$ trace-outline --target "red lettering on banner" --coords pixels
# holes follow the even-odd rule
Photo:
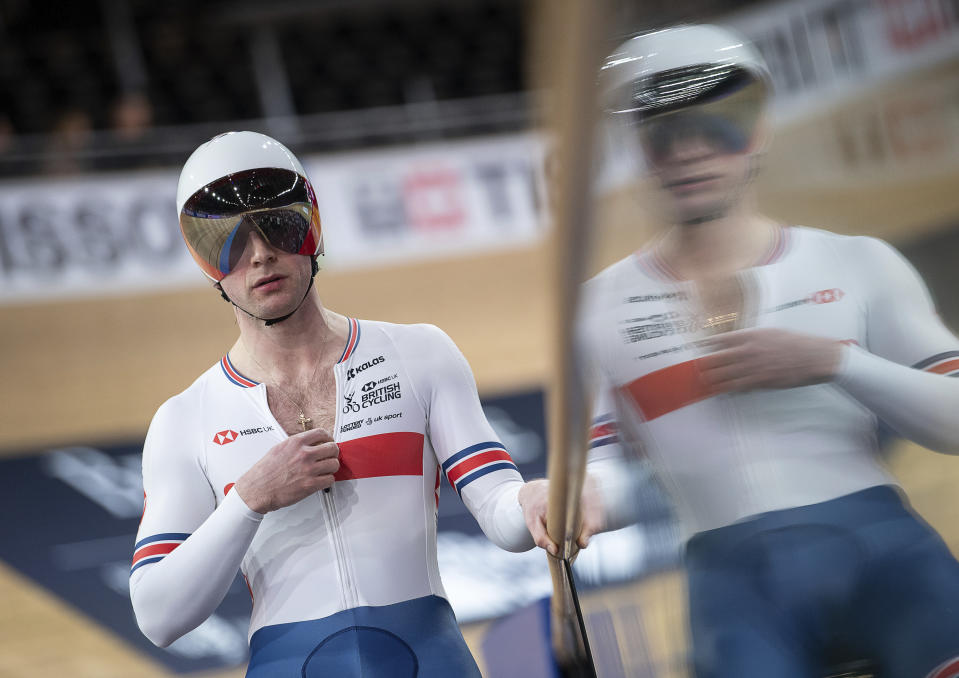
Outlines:
[[[634,401],[644,418],[649,421],[719,393],[708,385],[701,378],[700,358],[678,364],[652,372],[621,387]]]
[[[929,154],[934,151],[949,148],[949,132],[945,127],[939,101],[920,100],[897,101],[888,105],[885,115],[890,145],[897,156],[901,159]]]
[[[418,476],[423,474],[423,453],[424,435],[419,433],[405,432],[396,432],[367,436],[338,443],[340,468],[334,475],[335,481],[375,477],[410,475]]]
[[[942,3],[938,0],[883,0],[883,9],[886,17],[887,33],[890,43],[897,49],[912,50],[939,37],[947,28]]]
[[[463,203],[463,183],[459,172],[448,168],[436,168],[427,170],[415,171],[404,180],[404,196],[409,220],[414,228],[428,230],[460,228],[464,223],[466,215]]]

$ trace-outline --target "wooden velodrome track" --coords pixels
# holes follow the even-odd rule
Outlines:
[[[212,290],[198,289],[184,292],[99,300],[0,307],[0,444],[3,455],[55,444],[140,439],[159,402],[186,386],[225,351],[236,335],[230,311]],[[472,364],[481,392],[491,394],[548,383],[547,360],[551,339],[546,333],[545,255],[534,247],[510,252],[353,273],[320,273],[318,287],[327,306],[354,316],[402,322],[427,321],[443,327],[456,340]],[[886,176],[871,170],[837,183],[828,177],[842,174],[842,168],[821,165],[833,161],[813,151],[827,147],[838,126],[874,108],[872,97],[780,134],[769,154],[761,191],[765,210],[784,221],[881,236],[901,245],[951,223],[959,225],[959,139],[951,138],[952,157],[935,172],[902,172]],[[151,678],[169,674],[0,562],[0,677]],[[920,512],[944,534],[954,550],[959,552],[959,511],[955,503],[959,461],[905,444],[893,456],[893,466]],[[642,188],[632,188],[605,199],[594,270],[639,246],[656,227],[641,205]],[[683,644],[682,589],[679,575],[671,574],[652,582],[626,587],[630,596],[643,597],[647,608],[647,640],[658,654],[680,653]],[[586,600],[586,609],[609,604],[622,592],[607,592]],[[482,628],[468,628],[467,636],[476,651]],[[209,677],[243,676],[242,670],[204,674]],[[924,75],[933,83],[954,66]]]

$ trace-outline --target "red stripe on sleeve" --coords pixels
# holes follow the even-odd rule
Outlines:
[[[959,670],[959,658],[954,658],[937,667],[927,678],[953,678]]]
[[[718,393],[703,382],[699,365],[700,358],[678,364],[652,372],[621,387],[635,402],[644,418],[649,421],[691,404],[708,398]]]
[[[423,455],[424,435],[419,433],[405,432],[394,432],[363,437],[338,443],[340,467],[334,476],[336,481],[363,478],[406,475],[419,476],[423,475]]]
[[[488,450],[467,458],[455,465],[447,472],[447,476],[452,486],[467,473],[485,464],[495,461],[506,461],[512,463],[510,455],[504,450]]]
[[[182,542],[177,542],[175,543],[162,543],[145,546],[138,550],[134,553],[133,563],[134,565],[140,560],[147,557],[162,554],[168,554],[177,548]]]
[[[601,424],[593,427],[590,434],[590,440],[617,434],[616,424],[609,422],[609,423]]]
[[[929,368],[925,371],[938,374],[945,374],[959,369],[959,359],[952,359]]]

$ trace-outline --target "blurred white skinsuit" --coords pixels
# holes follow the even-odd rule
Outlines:
[[[904,436],[940,452],[959,452],[959,379],[959,340],[941,324],[922,279],[898,253],[882,241],[778,224],[757,213],[752,182],[767,135],[764,116],[769,74],[759,55],[735,35],[713,26],[686,26],[639,36],[621,45],[603,68],[613,113],[625,119],[639,138],[648,165],[659,180],[674,226],[643,250],[609,267],[585,286],[581,345],[593,369],[598,389],[590,470],[604,489],[608,529],[623,521],[619,460],[628,441],[641,450],[672,497],[685,532],[694,659],[697,676],[820,676],[832,661],[869,658],[884,677],[950,676],[959,671],[959,566],[937,534],[912,514],[901,492],[877,460],[877,415]]]

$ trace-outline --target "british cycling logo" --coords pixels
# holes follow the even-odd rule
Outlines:
[[[347,381],[352,380],[357,375],[374,366],[385,362],[385,357],[381,355],[352,368],[349,368],[347,372]]]
[[[378,386],[397,379],[398,375],[394,373],[394,374],[384,377],[374,381],[370,381],[364,384],[361,389],[364,393],[368,393],[374,390]]]
[[[401,398],[401,384],[397,381],[380,386],[381,382],[389,382],[392,378],[388,378],[375,382],[370,382],[364,386],[360,402],[353,401],[356,394],[344,394],[345,404],[342,410],[343,414],[355,413],[361,410],[393,400]],[[369,389],[365,387],[371,385]]]
[[[257,427],[244,429],[238,432],[231,429],[220,431],[214,435],[213,442],[219,445],[225,445],[234,442],[238,437],[242,436],[251,435],[268,432],[274,430],[273,425]]]
[[[689,315],[683,315],[674,311],[670,311],[645,317],[630,318],[622,322],[626,326],[621,332],[624,342],[628,344],[669,336],[684,334],[695,331],[696,327],[695,319]]]

